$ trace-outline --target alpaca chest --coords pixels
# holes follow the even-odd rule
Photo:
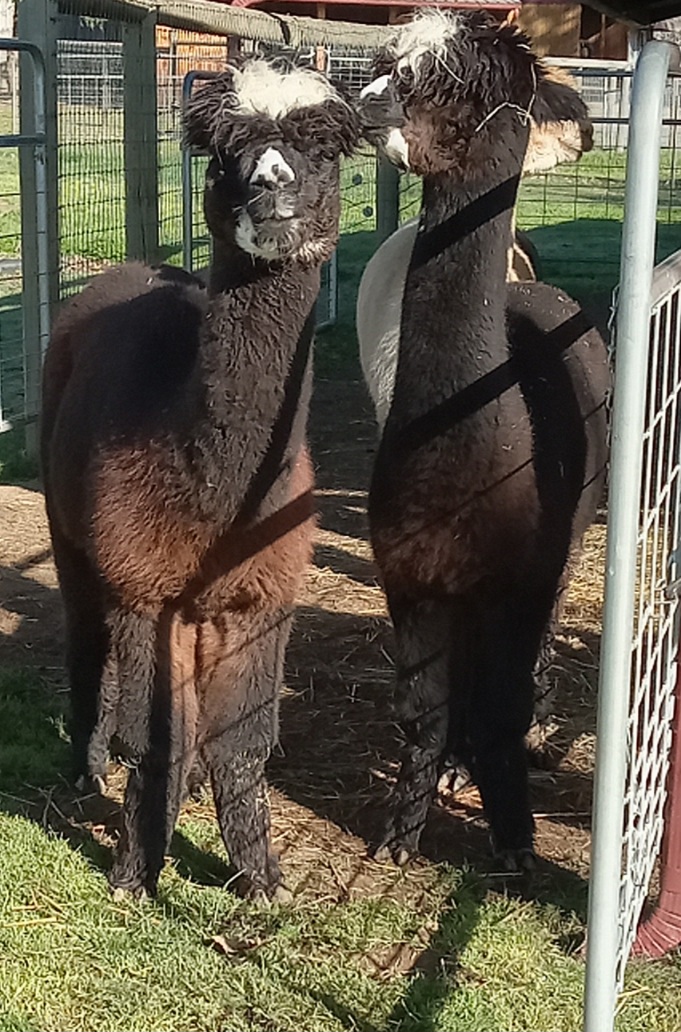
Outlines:
[[[235,521],[218,522],[196,519],[179,487],[175,501],[166,481],[163,492],[151,473],[142,477],[127,453],[116,472],[110,458],[98,482],[101,498],[93,513],[92,544],[98,566],[115,595],[130,608],[154,611],[169,603],[207,619],[229,609],[237,611],[293,604],[302,574],[311,554],[314,527],[313,476],[307,449],[302,447],[284,483],[277,486],[278,505],[261,509],[242,527]],[[128,476],[126,490],[120,490],[124,471]],[[103,503],[116,495],[119,504]]]
[[[541,508],[534,468],[533,439],[527,416],[511,422],[505,420],[501,409],[483,425],[463,427],[412,449],[407,445],[401,451],[384,448],[377,464],[370,496],[370,519],[372,542],[378,563],[387,579],[451,593],[464,592],[492,572],[506,571],[511,579],[519,568],[529,569],[538,548]]]

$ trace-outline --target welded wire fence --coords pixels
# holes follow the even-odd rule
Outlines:
[[[227,64],[229,43],[224,37],[209,37],[165,29],[157,29],[156,67],[158,102],[158,156],[159,253],[165,261],[187,264],[198,269],[206,266],[210,259],[209,236],[203,219],[201,200],[206,159],[196,158],[193,178],[194,186],[191,208],[192,226],[190,237],[192,250],[191,262],[187,262],[182,248],[184,236],[183,188],[181,154],[181,121],[183,98],[182,94],[185,77],[191,72],[218,72]]]
[[[60,229],[60,292],[62,296],[78,290],[90,277],[110,264],[124,260],[126,256],[125,169],[125,147],[123,97],[124,84],[122,43],[115,41],[87,41],[59,40],[57,61],[58,121],[58,186]]]
[[[632,684],[627,736],[629,762],[625,799],[621,909],[623,917],[622,939],[617,978],[621,987],[625,962],[631,948],[659,854],[664,824],[664,809],[674,710],[679,626],[678,554],[681,507],[681,254],[669,259],[657,272],[651,316],[645,424],[642,440],[643,460],[637,552],[637,593],[632,644]],[[670,277],[676,281],[669,288]]]
[[[633,83],[620,282],[616,316],[615,381],[611,419],[612,432],[604,610],[599,677],[598,734],[594,780],[594,819],[589,897],[585,1014],[585,1032],[614,1032],[617,997],[644,903],[650,890],[663,836],[676,687],[679,625],[679,556],[681,344],[681,252],[677,252],[653,272],[658,182],[666,87],[670,65],[679,61],[679,52],[665,43],[649,42],[640,55]],[[663,862],[663,884],[670,856]]]
[[[2,63],[7,72],[0,95],[0,179],[2,186],[0,211],[0,433],[37,416],[42,351],[47,343],[48,321],[46,290],[46,201],[44,171],[44,71],[40,55],[30,44],[2,41],[3,55],[10,57]],[[26,180],[23,196],[20,185],[23,174]]]
[[[4,186],[1,205],[3,217],[0,221],[0,431],[8,429],[12,421],[23,414],[23,390],[24,368],[22,315],[22,275],[20,249],[21,233],[21,204],[19,182],[19,150],[13,147],[0,149],[0,179]],[[13,89],[0,95],[0,134],[11,134],[17,129],[16,108],[18,97]]]

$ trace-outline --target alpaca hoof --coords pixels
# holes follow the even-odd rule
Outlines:
[[[369,853],[374,860],[380,863],[386,863],[391,862],[399,867],[403,867],[408,864],[415,854],[416,850],[411,848],[398,839],[391,836],[391,837],[385,840]]]
[[[378,847],[371,852],[371,855],[374,860],[380,863],[390,862],[393,858],[391,849],[386,843]]]
[[[456,794],[472,784],[472,778],[468,769],[462,766],[454,766],[445,770],[439,779],[437,789],[439,794],[449,793],[450,794]]]
[[[150,895],[143,885],[130,889],[119,886],[115,887],[111,886],[111,896],[114,903],[122,903],[131,900],[142,902],[150,898]]]
[[[504,873],[515,874],[527,874],[536,870],[537,864],[537,857],[532,848],[522,848],[520,849],[510,849],[497,851],[494,856],[495,861],[500,865]]]
[[[97,794],[102,795],[106,794],[107,781],[105,775],[98,774],[90,775],[80,774],[75,781],[75,788],[78,793],[85,795]]]
[[[273,902],[286,905],[293,903],[294,893],[282,883],[275,890],[272,900]]]
[[[243,898],[260,905],[270,905],[275,903],[284,904],[292,903],[293,894],[282,882],[265,888],[260,882],[256,883],[246,878],[242,878],[237,885],[238,892]]]

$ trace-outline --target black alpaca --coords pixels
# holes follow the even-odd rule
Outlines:
[[[606,394],[610,381],[605,345],[576,304],[556,288],[541,284],[506,284],[506,268],[516,194],[528,141],[529,113],[536,122],[571,116],[572,90],[548,77],[522,34],[483,15],[428,12],[397,31],[377,60],[377,72],[386,77],[361,106],[365,122],[402,132],[411,167],[424,176],[423,208],[404,291],[399,356],[393,400],[373,473],[369,504],[372,545],[382,574],[397,641],[397,709],[407,743],[384,845],[401,862],[416,849],[445,759],[452,756],[472,770],[484,802],[496,853],[510,870],[533,864],[533,822],[529,803],[524,738],[532,717],[535,665],[570,551],[596,514],[606,458]]]
[[[102,781],[110,747],[131,765],[123,812],[123,830],[110,882],[117,889],[154,892],[183,795],[203,770],[210,774],[221,831],[244,892],[272,896],[280,884],[279,866],[270,849],[264,766],[277,732],[277,702],[295,595],[311,553],[313,479],[305,441],[310,382],[310,351],[321,264],[335,249],[339,218],[339,156],[353,148],[357,116],[323,76],[252,59],[201,88],[185,114],[188,141],[210,152],[204,203],[214,254],[208,290],[186,272],[131,263],[98,277],[63,310],[54,331],[45,363],[42,450],[49,521],[66,613],[76,775]]]

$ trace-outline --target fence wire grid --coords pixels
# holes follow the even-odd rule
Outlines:
[[[622,987],[626,964],[654,875],[664,828],[664,810],[675,701],[679,631],[679,540],[681,505],[681,260],[678,255],[658,271],[656,283],[669,278],[665,274],[670,263],[678,282],[655,299],[651,313],[645,424],[642,440],[643,464],[637,544],[637,584],[631,659],[631,690],[627,734],[628,768],[626,785],[620,911],[622,918],[616,988]]]
[[[22,264],[22,224],[24,217],[20,184],[20,148],[12,145],[0,148],[0,182],[2,186],[0,205],[0,433],[11,429],[13,425],[34,417],[41,374],[39,349],[33,347],[27,352],[25,344],[23,299],[25,292],[24,272]],[[35,132],[35,110],[20,112],[20,78],[28,69],[28,55],[10,51],[1,52],[3,73],[0,77],[0,135],[7,136]],[[33,237],[28,244],[34,251],[38,241]],[[35,150],[31,148],[33,162],[37,160]],[[37,203],[37,198],[33,197],[27,203]]]

